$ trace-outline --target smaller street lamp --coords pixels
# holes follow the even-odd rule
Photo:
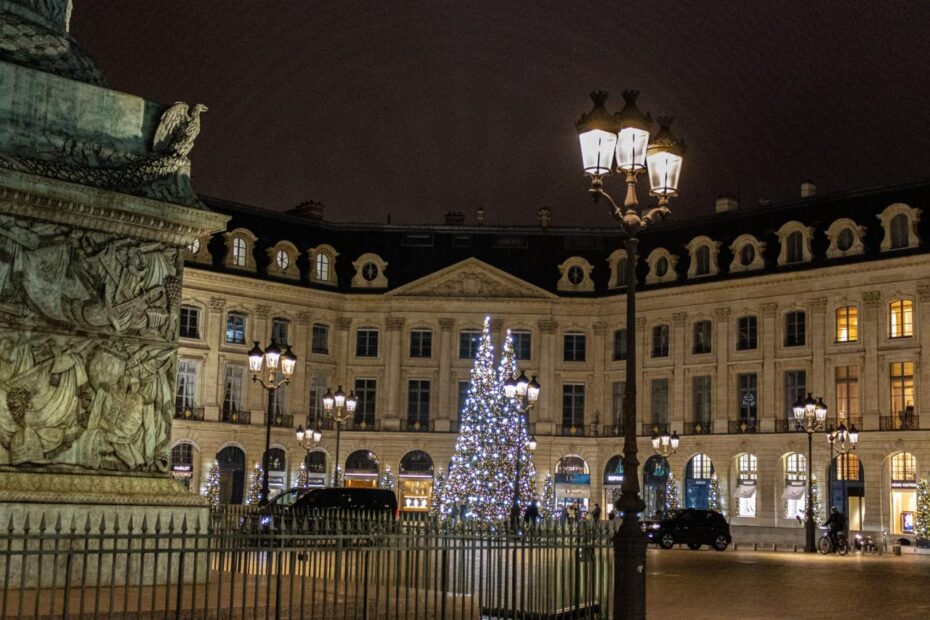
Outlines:
[[[666,458],[675,453],[679,445],[680,440],[676,431],[670,435],[666,430],[660,434],[653,434],[651,441],[656,454]]]
[[[248,353],[249,365],[252,381],[260,384],[268,393],[266,420],[266,426],[265,449],[263,459],[263,472],[260,504],[267,504],[269,497],[269,456],[273,409],[273,395],[282,386],[288,384],[296,368],[297,358],[292,352],[290,346],[286,344],[284,353],[274,341],[263,351],[258,341],[254,341],[254,345]],[[282,378],[277,378],[279,370]],[[262,376],[263,372],[267,373],[265,377]]]
[[[809,392],[805,400],[800,398],[793,404],[793,411],[798,429],[808,433],[808,462],[806,516],[806,535],[805,552],[812,553],[816,552],[815,545],[814,516],[812,486],[812,437],[818,431],[823,429],[827,413],[827,408],[821,397],[815,400]]]
[[[322,397],[324,413],[335,422],[336,429],[335,467],[334,471],[333,486],[341,486],[341,481],[338,474],[340,465],[339,459],[340,445],[340,437],[341,425],[353,417],[355,412],[358,400],[353,391],[347,397],[340,384],[335,394],[328,388],[326,393]]]
[[[827,438],[830,449],[830,463],[833,464],[833,459],[834,451],[838,456],[842,456],[842,461],[843,499],[847,504],[844,508],[844,513],[848,508],[848,501],[846,495],[846,483],[848,476],[848,454],[856,449],[858,443],[859,433],[854,424],[848,430],[842,421],[837,429],[827,432]],[[847,516],[847,531],[849,521]],[[831,495],[831,509],[832,507],[832,492]]]
[[[534,375],[532,379],[528,379],[523,371],[515,378],[511,377],[504,384],[505,397],[517,400],[519,412],[523,422],[528,423],[528,414],[537,401],[541,388]],[[537,448],[537,442],[532,434],[525,442],[518,440],[517,445],[514,491],[511,508],[511,525],[514,532],[518,529],[520,521],[519,495],[521,478],[522,458],[524,443],[527,450],[532,453]]]

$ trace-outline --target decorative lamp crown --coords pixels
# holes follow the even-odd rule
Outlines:
[[[590,96],[595,105],[591,111],[583,115],[576,123],[582,154],[584,172],[596,178],[610,173],[612,167],[615,149],[617,142],[617,120],[607,111],[605,104],[609,94],[605,91],[593,91]]]
[[[291,350],[290,346],[286,346],[286,351],[280,356],[281,371],[285,378],[290,378],[293,374],[296,368],[297,358]]]
[[[650,116],[642,112],[636,105],[636,100],[639,94],[638,90],[626,90],[621,92],[625,102],[624,108],[615,115],[619,129],[616,147],[616,159],[618,169],[627,174],[634,174],[646,169],[646,158],[652,120]]]
[[[683,158],[685,150],[683,141],[676,138],[669,128],[673,117],[658,117],[660,128],[647,149],[647,165],[649,173],[652,194],[661,197],[672,197],[678,195],[678,187]]]
[[[260,346],[258,341],[254,341],[254,345],[248,352],[250,372],[257,373],[261,372],[264,356],[264,352]]]

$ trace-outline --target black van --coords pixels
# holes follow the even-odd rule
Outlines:
[[[322,488],[311,490],[302,495],[288,508],[288,512],[295,513],[330,511],[363,512],[375,515],[390,515],[395,518],[399,516],[397,498],[393,491],[385,489],[361,488]]]

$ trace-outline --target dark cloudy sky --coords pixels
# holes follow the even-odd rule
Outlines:
[[[689,143],[679,199],[672,204],[678,217],[711,213],[718,193],[736,193],[743,203],[795,198],[801,181],[810,176],[823,193],[930,178],[930,2],[845,0],[763,1],[734,0],[662,2],[657,0],[516,2],[497,0],[354,2],[224,0],[146,1],[76,0],[72,33],[100,64],[112,87],[163,102],[202,102],[209,106],[192,159],[197,191],[280,211],[310,198],[326,203],[326,219],[348,221],[439,223],[446,211],[463,211],[471,222],[476,208],[484,207],[489,224],[533,223],[539,206],[551,206],[556,224],[610,225],[607,215],[589,206],[573,122],[590,108],[589,90],[608,89],[616,111],[621,89],[639,88],[641,107],[655,114],[676,116],[673,129]]]

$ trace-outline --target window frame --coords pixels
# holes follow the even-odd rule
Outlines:
[[[179,315],[179,321],[178,325],[179,333],[179,338],[183,338],[193,340],[201,340],[200,322],[201,318],[201,307],[191,304],[181,304]],[[190,335],[191,319],[193,313],[193,331],[194,335]],[[187,314],[187,319],[185,322],[185,311]],[[187,333],[185,333],[185,325],[187,328]]]
[[[670,354],[670,329],[668,324],[659,324],[653,326],[651,344],[651,358],[667,358]]]
[[[737,328],[736,351],[751,351],[758,350],[758,334],[759,330],[758,323],[758,317],[755,315],[745,315],[737,318]]]
[[[855,305],[844,305],[836,308],[834,315],[835,319],[835,342],[838,344],[853,343],[858,342],[859,329],[858,322],[858,307]]]
[[[248,339],[247,327],[248,323],[248,315],[243,312],[232,310],[227,313],[225,325],[224,343],[228,345],[234,345],[241,346],[246,344]],[[234,335],[238,332],[236,326],[230,327],[230,322],[235,319],[241,320],[241,339],[234,338],[230,339],[231,328]]]
[[[802,310],[792,310],[784,314],[784,334],[783,345],[785,348],[806,346],[806,311]]]
[[[432,358],[432,330],[427,328],[410,329],[410,334],[408,356],[412,359],[427,359]]]
[[[693,322],[692,335],[692,355],[698,355],[709,354],[713,352],[713,323],[709,320],[704,319]]]
[[[586,361],[586,333],[574,331],[572,332],[567,332],[563,334],[563,362],[577,363]]]
[[[356,329],[356,337],[355,358],[379,358],[380,350],[379,342],[380,338],[379,329],[376,327],[360,327]],[[363,340],[362,336],[363,332],[365,336]]]
[[[913,301],[906,298],[899,298],[891,301],[887,304],[888,312],[888,335],[889,339],[908,338],[913,337]],[[894,306],[900,306],[897,311]]]
[[[311,326],[311,354],[329,355],[330,351],[329,344],[329,334],[330,330],[329,325],[322,323],[313,323]],[[320,336],[322,339],[322,347],[318,346]]]

